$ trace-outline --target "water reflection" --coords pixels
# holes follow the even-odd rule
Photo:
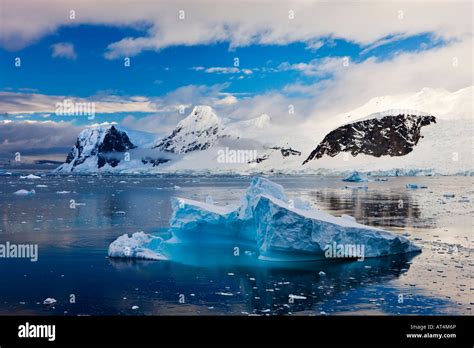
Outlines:
[[[351,261],[333,261],[286,263],[262,262],[251,256],[234,257],[230,252],[219,252],[217,247],[192,247],[188,245],[175,246],[186,256],[185,263],[166,261],[156,263],[110,259],[109,261],[118,272],[153,273],[157,283],[166,281],[170,285],[165,291],[161,289],[160,296],[164,301],[176,302],[176,293],[185,288],[187,293],[196,293],[191,301],[211,306],[216,306],[230,314],[266,314],[283,314],[317,310],[321,306],[345,293],[357,289],[370,290],[374,284],[383,283],[399,277],[409,269],[413,255],[403,255],[372,259],[367,259],[363,262]],[[231,310],[238,304],[243,304],[244,310],[239,306],[239,313]],[[215,266],[209,269],[209,263]]]
[[[424,218],[422,212],[420,205],[410,192],[384,190],[380,191],[366,190],[322,190],[320,191],[312,191],[308,196],[313,198],[320,207],[328,211],[348,214],[354,216],[359,223],[383,227],[389,226],[398,227],[402,227],[412,226],[416,224],[418,228],[433,228],[435,224],[436,220],[432,218]]]

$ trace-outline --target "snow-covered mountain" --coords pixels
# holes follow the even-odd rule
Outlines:
[[[372,99],[357,109],[319,120],[308,121],[288,127],[280,125],[266,114],[249,120],[231,122],[221,118],[208,106],[196,106],[190,114],[178,123],[169,136],[157,139],[154,135],[130,130],[117,126],[97,126],[88,128],[82,132],[64,164],[56,170],[60,173],[76,172],[165,173],[259,173],[263,172],[332,174],[356,171],[384,174],[469,174],[474,172],[472,157],[473,145],[472,86],[452,93],[439,89],[424,89],[412,95],[385,96]],[[130,159],[124,160],[125,154],[129,154]]]
[[[152,143],[154,139],[153,135],[148,133],[129,130],[114,124],[97,124],[84,129],[79,135],[75,144],[67,156],[65,163],[55,170],[56,173],[67,173],[74,172],[85,173],[101,171],[110,171],[115,168],[119,170],[132,166],[140,165],[142,158],[138,162],[136,159],[131,161],[132,154],[140,153]],[[124,165],[125,161],[128,164]]]
[[[189,152],[208,149],[214,145],[218,139],[223,137],[223,126],[221,121],[213,111],[211,107],[202,105],[194,107],[192,111],[186,118],[179,122],[177,126],[170,135],[160,140],[154,147],[159,150],[180,154],[184,154]]]

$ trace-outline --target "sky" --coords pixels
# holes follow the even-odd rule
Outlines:
[[[165,135],[198,104],[211,105],[220,116],[232,121],[254,118],[266,113],[283,127],[295,122],[309,122],[313,124],[360,106],[373,97],[416,92],[425,87],[442,88],[453,91],[473,85],[472,1],[277,1],[258,0],[200,1],[112,1],[0,0],[0,159],[9,159],[18,151],[35,158],[63,158],[79,133],[88,123],[117,122],[129,128]],[[57,114],[57,104],[65,101],[95,103],[95,118]],[[295,116],[288,119],[288,105],[294,106]]]

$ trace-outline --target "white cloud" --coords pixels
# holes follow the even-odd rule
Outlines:
[[[300,63],[290,64],[287,62],[280,64],[276,71],[287,71],[292,70],[300,72],[305,75],[310,76],[322,76],[333,73],[344,68],[349,62],[349,57],[328,57],[321,59],[314,59],[307,63]]]
[[[56,113],[56,103],[63,103],[65,99],[70,100],[75,103],[95,103],[95,113],[101,113],[132,112],[156,112],[157,110],[152,100],[146,97],[138,96],[127,97],[107,96],[93,96],[89,98],[72,98],[63,96],[49,95],[34,93],[0,92],[0,103],[2,106],[2,112],[13,114],[44,113]]]
[[[209,73],[228,74],[232,74],[239,73],[240,71],[240,69],[236,67],[210,67],[205,70],[205,72]]]
[[[100,24],[143,28],[143,24],[149,24],[146,35],[124,38],[109,45],[106,56],[110,59],[137,54],[144,50],[158,50],[170,46],[207,44],[228,41],[232,47],[245,46],[253,43],[284,45],[293,42],[307,42],[310,47],[320,38],[343,38],[366,46],[391,35],[412,35],[429,32],[437,36],[449,39],[472,36],[472,1],[444,1],[426,0],[410,2],[402,1],[326,2],[307,0],[287,0],[281,1],[261,0],[250,2],[231,0],[223,2],[213,1],[165,1],[153,2],[145,0],[135,0],[132,7],[127,0],[106,0],[98,2],[94,0],[73,0],[66,2],[59,0],[50,0],[28,3],[28,8],[16,0],[3,0],[0,22],[0,45],[12,49],[17,49],[56,31],[59,27],[81,24]],[[179,20],[178,10],[185,10],[185,20]],[[72,20],[69,15],[71,10],[76,11],[76,18]],[[289,19],[289,10],[294,11],[295,19]]]
[[[0,158],[13,158],[13,153],[18,152],[22,154],[35,153],[44,157],[50,154],[55,153],[59,154],[61,159],[64,159],[67,152],[72,146],[81,128],[76,126],[69,122],[35,121],[17,121],[5,120],[0,122]]]
[[[77,58],[77,55],[73,44],[64,42],[54,44],[50,47],[52,48],[52,57],[55,58],[64,58],[74,60]]]
[[[253,73],[254,72],[250,69],[241,69],[237,67],[208,67],[208,68],[200,66],[195,66],[197,67],[192,67],[191,70],[198,71],[203,71],[207,73],[226,74],[240,74],[249,75]]]
[[[238,99],[234,96],[232,95],[228,95],[223,98],[216,101],[215,104],[216,105],[233,105],[237,103],[238,103]]]
[[[323,40],[316,40],[314,41],[309,41],[306,46],[306,49],[310,50],[314,52],[318,50],[325,45]]]

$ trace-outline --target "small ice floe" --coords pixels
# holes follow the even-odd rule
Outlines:
[[[43,302],[44,305],[52,305],[56,303],[57,301],[56,299],[52,298],[46,298]]]
[[[116,211],[112,212],[112,214],[118,216],[122,216],[126,215],[126,212],[124,211]]]
[[[39,184],[35,186],[38,188],[47,188],[48,186],[43,184]]]
[[[72,191],[56,191],[57,194],[68,194]]]
[[[217,295],[226,296],[234,296],[234,295],[233,293],[223,292],[216,292]]]
[[[133,307],[132,305],[132,310],[136,310],[139,309],[139,306],[135,305]]]
[[[321,271],[318,273],[320,276],[324,276],[327,274],[325,272]]]
[[[455,196],[455,194],[453,193],[447,192],[449,193],[445,193],[444,192],[443,197],[448,198],[454,198]]]
[[[416,184],[410,183],[406,185],[406,188],[409,189],[427,189],[427,186],[419,184]]]
[[[365,174],[355,171],[343,179],[343,181],[348,182],[367,182],[369,181],[366,175]]]
[[[174,189],[177,190],[181,189],[181,187],[177,185],[174,185]]]
[[[135,258],[153,260],[165,260],[168,258],[161,253],[161,248],[163,239],[157,236],[150,235],[143,232],[134,232],[130,238],[127,234],[122,235],[109,245],[108,255],[109,257],[124,258]]]
[[[299,295],[289,294],[289,298],[292,299],[296,299],[303,300],[307,299],[307,297]]]
[[[13,193],[13,194],[21,196],[28,196],[36,194],[36,193],[34,189],[28,191],[28,190],[25,189],[21,189],[17,191]]]
[[[38,176],[32,174],[30,174],[26,176],[20,176],[20,179],[42,179],[40,178],[42,177]]]
[[[124,184],[128,182],[121,180],[123,181],[119,181],[120,184]]]

